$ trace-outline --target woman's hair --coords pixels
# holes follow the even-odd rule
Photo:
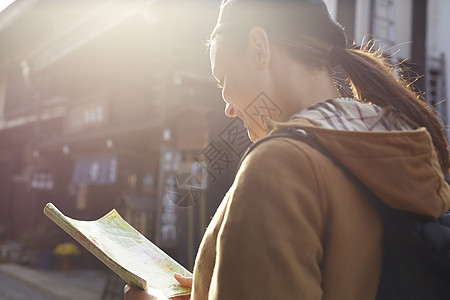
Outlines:
[[[354,98],[360,101],[373,103],[379,106],[393,109],[413,126],[426,128],[430,134],[435,148],[438,154],[440,164],[444,174],[448,174],[450,163],[447,140],[443,127],[433,109],[428,106],[421,93],[415,92],[411,84],[398,74],[399,68],[394,68],[387,58],[382,56],[380,51],[372,51],[373,43],[369,42],[363,46],[352,45],[346,47],[346,38],[342,27],[331,18],[323,1],[317,0],[223,0],[218,22],[210,38],[217,41],[221,45],[239,50],[244,48],[247,42],[248,33],[251,27],[259,26],[265,29],[270,40],[283,48],[291,55],[311,66],[332,69],[335,65],[340,65],[348,77]]]

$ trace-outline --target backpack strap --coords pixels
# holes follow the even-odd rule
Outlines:
[[[374,205],[379,209],[384,209],[384,207],[388,207],[383,201],[379,200],[377,196],[357,177],[331,153],[324,147],[319,143],[316,137],[313,133],[300,129],[290,127],[274,133],[259,140],[255,143],[250,146],[247,150],[242,157],[238,166],[238,170],[239,169],[243,161],[248,154],[259,145],[267,141],[276,138],[289,138],[297,140],[302,142],[308,145],[321,153],[332,161],[347,174],[348,174],[353,181],[360,187],[369,198],[373,198]]]
[[[278,131],[259,140],[248,148],[242,157],[239,163],[238,168],[239,169],[243,161],[248,154],[255,148],[259,145],[269,140],[276,138],[289,138],[301,141],[307,144],[331,159],[335,164],[342,168],[345,168],[340,161],[339,161],[325,148],[317,141],[317,139],[313,133],[300,129],[290,127],[283,130]]]
[[[332,161],[348,175],[359,187],[378,211],[379,211],[385,223],[393,223],[393,220],[401,219],[403,222],[410,223],[418,220],[429,221],[430,218],[417,214],[398,210],[390,207],[385,203],[355,175],[327,149],[321,145],[314,134],[305,130],[291,127],[283,129],[261,139],[249,147],[242,157],[238,167],[239,168],[247,155],[259,145],[270,139],[283,137],[297,140],[307,144],[327,157]]]

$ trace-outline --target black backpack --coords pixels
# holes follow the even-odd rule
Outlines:
[[[450,299],[450,211],[446,212],[442,217],[436,220],[432,220],[421,215],[398,210],[389,207],[383,202],[326,149],[321,146],[313,134],[299,129],[289,128],[277,132],[260,140],[249,148],[242,158],[241,162],[250,151],[260,144],[269,139],[283,137],[299,140],[321,152],[352,177],[364,192],[367,197],[380,213],[384,222],[384,251],[382,273],[376,299],[383,300],[431,300]]]

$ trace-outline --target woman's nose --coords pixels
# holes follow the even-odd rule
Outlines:
[[[229,117],[236,117],[237,115],[236,110],[234,106],[234,105],[227,103],[226,104],[225,111],[225,115],[227,115]]]

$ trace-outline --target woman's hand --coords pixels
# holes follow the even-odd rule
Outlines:
[[[124,288],[124,300],[168,300],[168,299],[161,291],[153,289],[148,289],[147,291],[131,286],[127,284]]]
[[[192,277],[185,277],[179,274],[175,273],[174,276],[174,277],[182,286],[190,288],[192,287]]]
[[[150,289],[146,291],[141,289],[126,285],[124,289],[124,300],[168,300],[168,298],[164,296],[162,292],[158,290]],[[175,274],[174,277],[182,286],[187,287],[192,287],[192,277],[185,277],[179,274]],[[176,297],[170,299],[177,300],[190,300],[190,295],[186,296],[182,296]]]
[[[192,277],[185,277],[179,274],[175,273],[174,276],[175,278],[182,286],[190,288],[192,287]],[[170,299],[177,300],[190,300],[190,295],[186,295],[188,296],[181,296],[172,298]]]

